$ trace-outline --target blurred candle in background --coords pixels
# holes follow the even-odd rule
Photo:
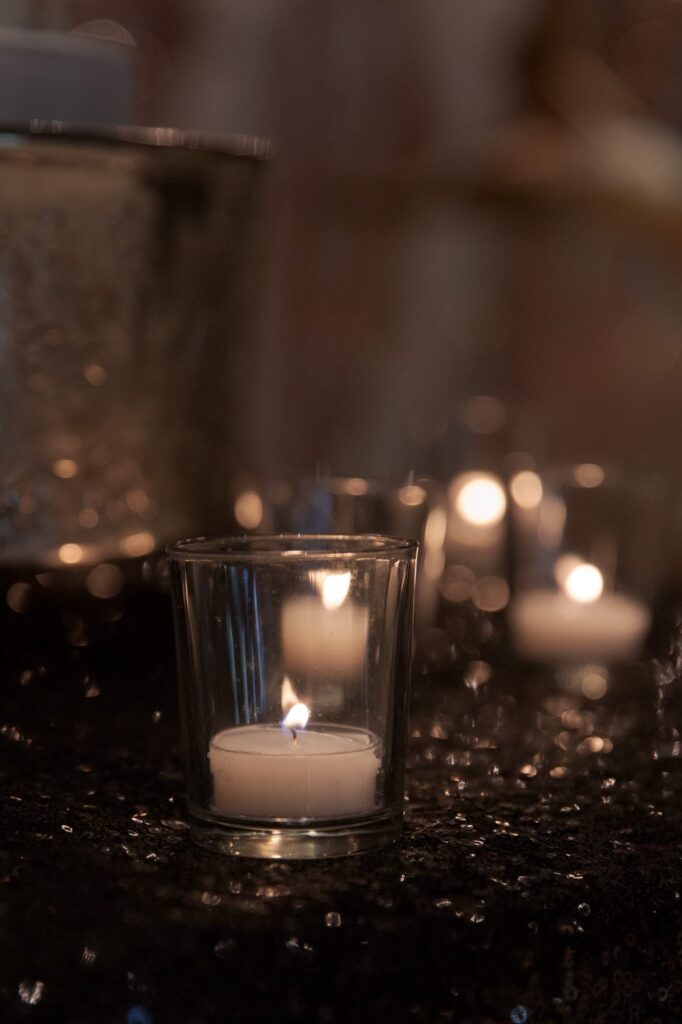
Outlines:
[[[505,489],[501,479],[495,475],[487,472],[474,471],[461,474],[451,482],[448,492],[449,501],[446,545],[450,562],[466,566],[478,576],[499,572],[504,558],[505,520],[507,501]]]
[[[661,541],[668,502],[657,478],[589,462],[547,468],[541,472],[527,467],[514,473],[509,481],[511,558],[513,569],[513,600],[509,608],[509,622],[513,644],[520,655],[531,659],[551,661],[627,661],[639,655],[651,624],[653,602],[662,580]]]
[[[559,661],[622,661],[637,657],[651,621],[650,611],[643,602],[623,594],[603,593],[604,579],[598,568],[577,558],[556,591],[545,589],[529,590],[516,597],[509,609],[509,620],[515,645],[519,654],[534,660]]]

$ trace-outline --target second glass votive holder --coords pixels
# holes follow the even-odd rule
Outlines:
[[[517,472],[510,482],[513,566],[513,598],[508,610],[512,637],[517,653],[530,660],[563,663],[629,662],[637,659],[651,624],[653,602],[660,575],[661,492],[657,481],[632,479],[633,475],[591,463],[547,469],[541,474],[528,469]]]
[[[181,541],[169,547],[192,837],[202,846],[236,855],[273,858],[317,858],[359,853],[393,842],[401,829],[416,542],[377,536],[280,535]]]

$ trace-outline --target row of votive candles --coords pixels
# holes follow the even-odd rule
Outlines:
[[[557,493],[546,493],[541,477],[533,469],[523,468],[511,475],[508,488],[498,476],[484,471],[465,472],[454,478],[445,494],[427,481],[412,482],[392,493],[390,527],[396,532],[420,533],[421,547],[416,615],[418,626],[429,626],[440,600],[466,600],[470,595],[481,610],[494,613],[506,609],[512,640],[519,654],[538,660],[624,660],[636,655],[652,621],[648,604],[631,590],[613,587],[606,567],[585,553],[572,552],[566,543],[566,505]],[[362,657],[366,632],[364,613],[339,599],[335,608],[333,588],[340,585],[329,581],[321,599],[301,598],[283,610],[282,637],[286,655],[294,671],[313,666],[328,678],[352,671]],[[354,520],[348,502],[358,503],[358,518],[366,529],[368,514],[377,515],[379,486],[359,478],[329,478],[310,484],[311,493],[343,499],[344,523],[326,522],[330,532],[346,532]],[[609,486],[604,469],[595,464],[582,464],[568,469],[570,487],[587,492]],[[518,542],[514,586],[509,586],[506,560],[511,526]],[[543,563],[544,580],[524,573],[527,561]],[[256,493],[247,492],[238,509],[243,520],[247,496],[255,503]],[[382,531],[387,524],[381,521],[375,527]]]
[[[506,609],[512,643],[519,654],[533,660],[558,661],[627,661],[638,654],[651,623],[650,607],[640,595],[612,583],[615,545],[602,542],[612,524],[601,521],[590,523],[581,507],[581,554],[570,549],[571,522],[567,522],[567,504],[559,492],[545,494],[541,477],[531,470],[522,470],[513,475],[508,489],[496,475],[483,472],[463,473],[452,482],[445,501],[429,513],[423,537],[421,599],[426,608],[422,617],[428,619],[439,597],[454,604],[471,598],[482,611],[496,612]],[[605,485],[605,472],[597,465],[574,466],[569,485],[589,491]],[[505,578],[510,542],[515,556],[513,589]],[[605,551],[609,567],[589,555]]]

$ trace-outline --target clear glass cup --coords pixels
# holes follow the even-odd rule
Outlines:
[[[396,839],[401,827],[411,645],[416,542],[379,536],[279,535],[181,541],[169,547],[190,814],[194,839],[202,846],[237,855],[276,858],[316,858],[358,853],[382,846]]]
[[[338,534],[364,534],[378,531],[385,532],[387,528],[387,513],[388,489],[379,482],[361,477],[343,477],[321,476],[314,479],[306,479],[296,488],[289,512],[289,523],[293,532],[308,532]]]

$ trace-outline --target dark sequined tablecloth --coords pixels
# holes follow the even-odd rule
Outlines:
[[[481,683],[481,672],[418,678],[414,686],[405,837],[401,844],[381,854],[324,863],[269,863],[217,858],[190,845],[185,824],[170,641],[157,636],[156,655],[115,647],[77,650],[55,658],[5,658],[0,719],[1,822],[0,885],[0,1021],[72,1024],[226,1024],[230,1022],[513,1022],[679,1022],[682,1018],[682,777],[675,744],[676,680],[670,670],[661,696],[661,661],[605,677],[606,689],[582,673],[542,674],[508,666]]]

